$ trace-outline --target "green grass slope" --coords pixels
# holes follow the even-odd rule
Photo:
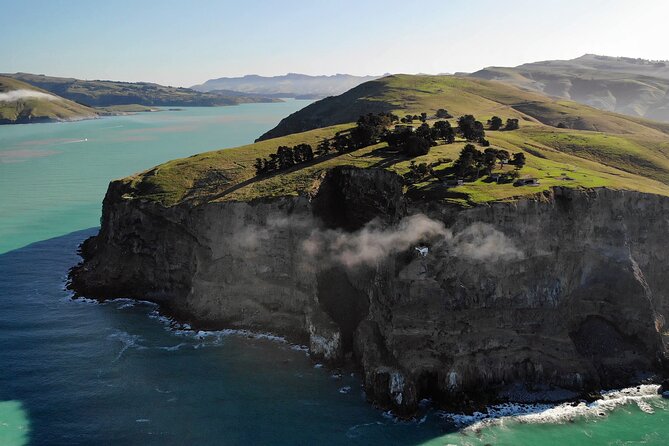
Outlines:
[[[391,106],[393,111],[417,113],[445,108],[455,116],[473,114],[484,123],[492,115],[521,119],[521,129],[513,131],[487,131],[486,136],[493,147],[525,153],[527,162],[520,175],[539,179],[540,185],[517,187],[512,184],[491,183],[485,178],[450,188],[436,176],[406,186],[411,197],[468,205],[497,200],[508,200],[536,194],[555,186],[579,188],[604,187],[633,190],[669,196],[669,130],[662,124],[605,112],[567,101],[554,101],[535,93],[529,93],[498,83],[447,76],[393,76],[361,85],[338,97],[326,99],[306,108],[318,112],[316,118],[327,124],[332,120],[346,122],[261,141],[247,146],[203,153],[188,158],[171,161],[124,180],[130,192],[127,197],[154,200],[169,206],[184,202],[200,203],[212,201],[247,200],[309,193],[322,172],[338,165],[385,168],[401,175],[408,173],[411,162],[439,163],[435,170],[447,169],[453,164],[446,159],[456,159],[466,141],[432,147],[429,154],[410,159],[381,143],[341,155],[333,154],[271,175],[256,177],[253,163],[257,157],[266,157],[280,146],[307,143],[315,147],[320,140],[333,137],[336,132],[350,128],[359,114],[370,110],[365,104]],[[586,129],[555,127],[549,124],[558,118],[562,121],[579,118]],[[330,118],[324,110],[332,110],[335,116]]]
[[[94,118],[99,113],[93,109],[55,95],[20,81],[10,78],[0,76],[0,124],[64,121]]]
[[[371,112],[392,111],[401,116],[423,112],[433,113],[440,108],[445,108],[453,115],[472,114],[486,119],[496,114],[517,118],[529,122],[539,121],[556,127],[560,122],[569,128],[617,133],[637,133],[652,124],[641,118],[630,119],[625,116],[599,110],[579,103],[566,101],[558,102],[538,92],[526,91],[511,85],[471,78],[452,76],[425,76],[393,75],[363,84],[339,96],[327,98],[312,104],[282,120],[275,128],[262,135],[259,140],[267,139],[322,127],[355,121],[360,114]]]

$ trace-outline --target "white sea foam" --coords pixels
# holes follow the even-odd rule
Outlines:
[[[134,348],[140,350],[147,349],[139,343],[144,339],[138,335],[134,335],[124,331],[118,330],[110,335],[109,335],[107,339],[120,342],[122,346],[119,352],[115,358],[112,362],[116,362],[120,360],[124,353],[130,348]]]
[[[378,421],[374,422],[366,423],[355,425],[348,429],[346,436],[350,439],[358,438],[362,434],[361,430],[368,427],[377,426],[381,426],[385,423]]]
[[[602,399],[589,403],[565,403],[557,405],[543,404],[518,404],[512,403],[496,405],[487,408],[486,412],[476,412],[472,414],[458,414],[439,412],[439,416],[452,422],[457,426],[476,431],[488,426],[502,424],[504,420],[511,419],[520,423],[541,423],[559,424],[573,421],[579,418],[592,418],[603,417],[613,410],[624,405],[636,403],[642,411],[653,414],[654,410],[648,402],[658,398],[658,385],[643,385],[638,387],[602,392]]]
[[[344,394],[346,394],[350,393],[351,389],[351,386],[344,386],[339,389],[339,393]]]

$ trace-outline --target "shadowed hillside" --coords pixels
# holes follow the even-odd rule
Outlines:
[[[514,68],[491,67],[475,72],[470,76],[482,79],[499,81],[533,91],[541,92],[554,97],[568,99],[604,110],[635,116],[664,121],[669,121],[669,62],[626,58],[617,58],[593,55],[585,55],[576,59],[548,61],[525,64]]]

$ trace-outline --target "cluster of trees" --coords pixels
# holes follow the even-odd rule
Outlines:
[[[519,171],[525,164],[526,159],[524,153],[520,152],[511,155],[508,151],[500,149],[487,148],[482,152],[472,144],[467,144],[460,153],[459,157],[454,164],[454,172],[458,178],[473,178],[478,179],[482,174],[486,175],[490,175],[497,162],[499,162],[501,167],[506,164],[510,164],[515,166],[516,171]]]
[[[407,115],[401,118],[391,113],[366,114],[359,117],[354,128],[341,132],[337,132],[333,138],[321,140],[314,152],[309,144],[299,144],[292,147],[282,146],[267,158],[257,158],[254,164],[257,175],[290,168],[295,165],[311,161],[316,157],[328,156],[333,151],[339,154],[350,152],[384,141],[391,147],[399,149],[407,156],[414,157],[429,153],[430,147],[437,145],[437,141],[442,141],[446,144],[454,143],[457,132],[469,142],[475,142],[484,147],[489,147],[490,143],[485,138],[485,130],[483,124],[472,115],[461,116],[457,121],[457,129],[452,127],[448,119],[453,117],[443,108],[436,111],[436,117],[440,119],[431,126],[427,123],[428,115],[424,112],[419,115]],[[524,164],[524,156],[521,152],[510,159],[507,151],[487,148],[482,152],[471,144],[467,144],[455,164],[458,177],[472,176],[473,172],[478,177],[482,171],[490,172],[496,161],[514,163],[519,170]],[[494,115],[487,123],[491,130],[502,130],[503,120]],[[393,131],[387,128],[397,122],[412,123],[415,119],[423,123],[415,129],[409,126],[396,126]],[[507,119],[504,130],[513,130],[519,128],[518,119]]]
[[[254,163],[257,175],[264,174],[286,169],[298,164],[310,161],[317,157],[328,156],[333,150],[339,154],[353,151],[363,147],[378,143],[386,132],[386,127],[399,121],[399,117],[391,113],[370,114],[359,117],[355,127],[343,132],[337,132],[333,139],[325,139],[320,142],[314,152],[310,144],[299,144],[293,147],[282,146],[278,148],[276,153],[270,154],[268,158],[257,158]]]
[[[408,183],[417,183],[423,181],[427,178],[433,176],[439,178],[438,174],[435,172],[434,168],[442,164],[447,163],[451,163],[453,159],[447,158],[441,158],[437,161],[429,164],[425,163],[421,163],[417,164],[415,161],[411,161],[409,167],[409,171],[404,176]]]
[[[295,165],[307,162],[314,159],[314,154],[311,145],[307,144],[299,144],[293,147],[283,146],[278,147],[277,152],[269,155],[269,158],[256,158],[254,165],[257,175],[273,172],[274,171],[287,169]]]
[[[505,127],[502,118],[497,116],[493,116],[488,122],[489,129],[495,131],[503,129],[504,130],[515,130],[519,128],[519,123],[518,119],[508,118]]]
[[[400,122],[405,123],[413,123],[414,120],[419,121],[424,123],[427,121],[428,117],[427,113],[424,112],[419,115],[412,115],[408,114],[400,119]]]
[[[429,123],[424,123],[415,129],[408,127],[398,127],[391,131],[386,131],[382,136],[382,140],[388,143],[389,146],[400,150],[409,157],[413,157],[427,154],[432,146],[436,145],[438,140],[442,140],[447,144],[455,142],[455,131],[448,121],[437,121],[430,127]]]

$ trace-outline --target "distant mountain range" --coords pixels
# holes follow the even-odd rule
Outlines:
[[[268,95],[274,97],[314,98],[321,98],[340,94],[365,82],[377,79],[382,76],[357,76],[344,74],[313,76],[294,73],[289,73],[285,75],[269,77],[254,75],[248,75],[241,77],[225,77],[208,80],[202,84],[191,87],[192,89],[203,92],[211,92],[221,90],[234,91],[247,94]]]
[[[528,90],[541,92],[553,97],[567,99],[608,111],[669,122],[669,61],[652,61],[621,57],[611,57],[588,54],[572,60],[555,60],[524,64],[516,67],[489,67],[469,75],[480,79],[501,81]]]
[[[252,94],[228,94],[224,92],[204,93],[187,88],[166,86],[152,83],[140,82],[135,83],[104,80],[83,80],[72,78],[55,77],[25,73],[16,73],[1,75],[24,82],[80,104],[92,107],[104,107],[125,105],[160,106],[222,106],[253,102],[275,102],[279,99]]]

